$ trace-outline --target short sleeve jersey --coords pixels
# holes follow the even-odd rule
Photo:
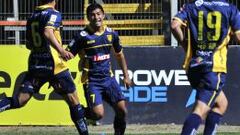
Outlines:
[[[27,21],[27,28],[26,37],[28,44],[31,48],[31,52],[29,60],[29,70],[39,74],[42,73],[56,74],[62,71],[67,69],[66,63],[59,56],[58,52],[54,49],[51,47],[50,43],[44,36],[44,30],[47,28],[53,29],[53,30],[55,37],[62,46],[62,42],[60,34],[60,29],[62,26],[62,20],[61,13],[51,7],[51,6],[47,5],[43,5],[38,7],[37,7],[33,14],[31,16]]]
[[[110,56],[111,48],[113,48],[115,52],[116,53],[120,53],[122,49],[122,46],[120,45],[119,38],[118,34],[110,28],[109,27],[105,27],[103,32],[99,34],[93,33],[92,34],[90,29],[91,29],[88,25],[84,30],[80,31],[73,39],[70,43],[69,46],[70,51],[75,55],[79,53],[80,51],[84,51],[84,58],[82,58],[84,62],[82,64],[83,68],[82,68],[84,73],[83,74],[82,78],[86,78],[87,79],[82,79],[83,82],[90,81],[98,81],[103,80],[111,76],[112,76],[111,69]]]
[[[188,35],[189,40],[187,57],[185,63],[184,67],[190,68],[198,66],[201,66],[203,71],[226,72],[227,50],[227,45],[230,39],[231,30],[235,32],[240,32],[240,14],[238,10],[235,6],[228,3],[224,0],[197,0],[193,2],[186,4],[183,8],[174,18],[179,21],[184,25],[188,27],[189,34]]]

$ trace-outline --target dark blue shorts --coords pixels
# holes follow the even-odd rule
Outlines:
[[[59,73],[55,75],[51,75],[43,76],[39,77],[34,75],[34,73],[32,73],[28,72],[25,77],[20,88],[20,91],[25,93],[29,93],[33,94],[34,93],[38,93],[41,87],[47,82],[51,85],[58,94],[64,94],[73,93],[76,89],[73,79],[69,71],[67,70],[64,71]]]
[[[110,77],[110,78],[100,83],[101,82],[92,82],[83,85],[84,87],[85,95],[88,105],[88,107],[92,108],[93,107],[100,104],[103,104],[103,100],[110,104],[110,105],[114,105],[118,103],[120,101],[125,100],[125,98],[119,85],[114,77]]]
[[[213,107],[216,97],[218,96],[222,89],[225,83],[226,78],[226,74],[225,73],[207,72],[206,73],[200,72],[196,71],[198,70],[190,69],[188,72],[188,79],[193,89],[196,89],[197,91],[196,99],[201,101],[205,103],[210,107]]]

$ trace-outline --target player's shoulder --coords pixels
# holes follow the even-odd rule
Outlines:
[[[81,37],[87,37],[89,34],[89,30],[86,28],[84,28],[78,32],[78,36]]]
[[[61,17],[61,12],[60,12],[57,10],[53,9],[49,9],[49,13],[47,13],[51,16],[52,15],[59,17]]]
[[[105,28],[105,33],[108,34],[118,35],[117,31],[116,31],[113,29],[107,26]]]
[[[110,33],[115,31],[111,28],[107,26],[105,26],[105,30],[106,32],[110,32]]]
[[[41,13],[43,16],[49,16],[54,15],[58,17],[61,16],[61,12],[59,12],[59,11],[52,8],[46,8],[42,10]]]
[[[196,8],[195,2],[189,2],[187,3],[186,3],[183,5],[182,6],[180,9],[179,13],[190,12],[194,11],[192,10]]]
[[[42,10],[50,13],[62,14],[61,13],[61,12],[55,9],[51,8],[46,8]]]
[[[237,5],[229,4],[229,7],[231,11],[239,11],[237,7],[235,6]]]

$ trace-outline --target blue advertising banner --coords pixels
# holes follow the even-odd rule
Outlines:
[[[191,88],[185,72],[182,68],[182,64],[184,59],[184,53],[182,48],[163,47],[162,48],[156,47],[145,47],[141,48],[137,47],[138,48],[125,48],[124,51],[128,64],[130,77],[132,78],[134,85],[126,91],[122,82],[123,75],[118,65],[114,59],[112,61],[113,69],[116,79],[120,84],[128,103],[128,123],[156,124],[169,123],[182,124],[189,113],[190,113],[195,100],[196,91]],[[240,124],[240,118],[233,116],[238,116],[240,109],[239,102],[240,104],[240,76],[236,76],[240,73],[240,47],[229,47],[228,75],[226,84],[224,88],[226,94],[229,100],[229,108],[222,122],[233,125]],[[113,111],[105,111],[105,117],[102,122],[105,123],[111,123],[114,116]],[[110,109],[108,105],[105,104],[106,110]]]
[[[128,123],[135,124],[170,124],[168,123],[182,124],[192,108],[195,100],[196,91],[191,88],[185,72],[182,68],[183,59],[185,55],[182,48],[164,47],[139,47],[135,48],[123,48],[129,69],[129,74],[134,84],[130,89],[126,90],[122,82],[123,74],[115,60],[112,58],[112,68],[116,78],[122,89],[128,103]],[[41,88],[40,93],[34,95],[33,97],[25,107],[18,109],[8,111],[1,113],[1,120],[0,125],[17,125],[21,123],[21,125],[71,125],[73,124],[70,119],[69,111],[67,106],[60,96],[53,92],[53,90],[46,85]],[[2,57],[8,56],[8,59],[1,59],[0,72],[0,99],[5,96],[12,96],[18,89],[23,76],[27,68],[27,57],[29,52],[26,48],[17,46],[1,46],[0,53]],[[237,117],[240,113],[240,47],[234,46],[229,47],[228,62],[228,74],[224,90],[229,101],[229,107],[223,119],[223,122],[231,125],[240,125],[240,117]],[[79,81],[81,75],[78,71],[78,63],[79,59],[74,59],[68,62],[71,72],[77,87],[82,104],[86,105],[83,92],[82,85]],[[109,124],[113,122],[114,114],[113,110],[107,105],[105,105],[105,116],[101,122],[104,124]]]

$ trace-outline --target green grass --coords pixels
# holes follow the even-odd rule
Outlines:
[[[0,126],[0,135],[78,135],[76,128],[73,126]],[[157,125],[151,126],[147,125],[141,126],[143,125],[130,125],[128,129],[126,130],[126,134],[124,135],[178,135],[180,134],[175,132],[180,132],[180,127],[182,126],[168,126],[160,125],[162,126]],[[113,135],[113,130],[112,125],[106,125],[102,126],[89,126],[90,135]],[[236,126],[238,127],[226,126],[227,127],[222,126],[222,129],[216,134],[219,135],[240,135],[240,127]],[[200,132],[204,131],[202,129],[198,131]],[[164,132],[170,132],[168,133],[162,133]],[[201,135],[203,134],[199,134],[197,135]]]
[[[44,132],[21,132],[21,133],[13,131],[11,132],[4,132],[4,133],[0,131],[0,134],[3,135],[78,135],[77,133],[69,132],[53,132],[55,133],[46,132],[42,131]],[[137,134],[124,134],[127,135],[178,135],[180,134],[172,133],[164,133],[148,134],[141,134],[135,133]],[[216,135],[240,135],[240,133],[219,133]],[[112,134],[103,134],[105,133],[91,134],[90,132],[90,135],[114,135]],[[203,134],[198,134],[201,135]]]

